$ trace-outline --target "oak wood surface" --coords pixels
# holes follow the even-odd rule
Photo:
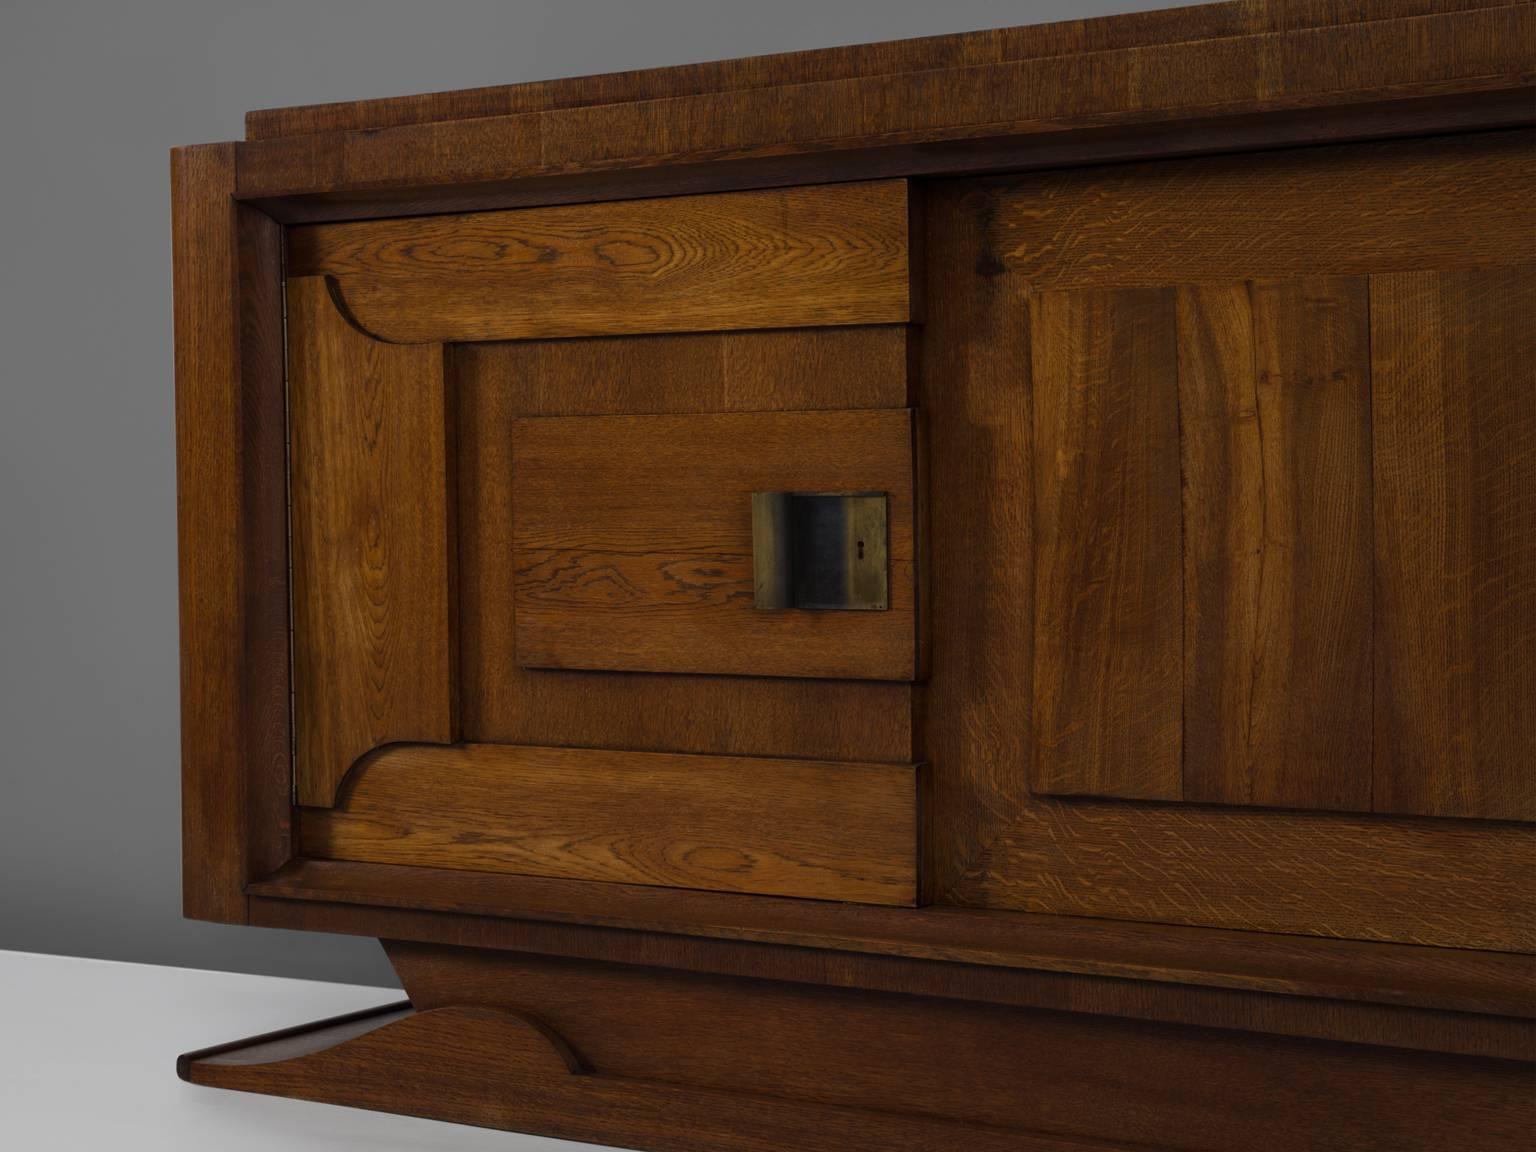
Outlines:
[[[1375,730],[1377,810],[1536,820],[1536,526],[1536,266],[1391,274],[1372,278],[1372,387],[1375,478],[1377,586]]]
[[[441,346],[390,347],[358,331],[339,310],[323,277],[295,277],[288,281],[289,386],[292,502],[294,670],[297,735],[294,770],[298,802],[327,806],[353,763],[379,745],[404,740],[451,742],[456,739],[457,630],[451,422]]]
[[[306,853],[319,858],[512,873],[888,904],[912,904],[916,898],[918,842],[917,771],[910,766],[461,744],[450,748],[401,745],[382,750],[357,768],[335,810],[302,810],[299,837]]]
[[[431,957],[439,990],[541,991],[609,1058],[751,1092],[544,1072],[516,1091],[477,1055],[527,1039],[456,1015],[384,1042],[362,1075],[341,1050],[330,1068],[251,1072],[250,1087],[663,1147],[1107,1147],[1102,1138],[1188,1147],[1520,1147],[1530,1126],[1530,957],[1470,948],[1534,948],[1531,828],[1506,823],[1028,796],[1033,630],[1030,573],[1033,378],[1028,313],[1042,291],[1172,294],[1180,422],[1192,411],[1186,370],[1207,354],[1208,438],[1179,437],[1174,465],[1218,506],[1180,509],[1184,736],[1175,782],[1185,798],[1368,806],[1441,816],[1530,817],[1525,729],[1499,717],[1526,696],[1525,397],[1508,382],[1529,341],[1527,290],[1504,267],[1534,261],[1530,137],[1500,134],[1447,142],[1357,147],[1044,177],[1018,199],[1061,223],[1049,237],[983,187],[933,192],[931,300],[924,345],[897,328],[688,337],[449,349],[444,396],[472,449],[446,504],[465,497],[464,578],[443,585],[477,621],[449,675],[465,681],[465,727],[498,739],[903,763],[934,754],[924,805],[946,841],[928,845],[940,897],[977,908],[892,909],[680,889],[326,861],[298,862],[252,888],[247,914],[258,924],[396,935],[617,964],[516,959],[471,978]],[[1533,8],[1468,0],[1258,0],[1242,5],[273,115],[266,138],[221,151],[200,209],[214,234],[231,215],[250,239],[233,290],[252,347],[273,347],[276,232],[263,217],[228,211],[231,191],[289,219],[393,215],[950,172],[1096,164],[1107,159],[1488,127],[1531,119]],[[915,685],[522,669],[516,665],[505,490],[515,421],[564,399],[605,414],[928,406],[934,413],[935,542],[969,562],[920,587],[933,609],[932,683]],[[190,738],[188,867],[215,866],[187,884],[243,918],[238,882],[287,856],[285,804],[274,801],[282,704],[253,743],[250,722],[287,687],[260,653],[279,648],[280,565],[251,566],[221,519],[191,616],[200,711]],[[1374,323],[1397,328],[1374,348],[1368,425],[1353,406],[1289,406],[1298,369],[1350,391],[1352,367],[1284,355],[1292,333],[1253,317],[1244,347],[1236,300],[1276,284],[1294,318],[1325,302],[1324,326],[1367,276]],[[1357,753],[1359,614],[1304,636],[1260,612],[1324,586],[1358,596],[1358,492],[1335,458],[1369,430],[1375,577],[1364,771]],[[198,441],[184,475],[215,465],[207,508],[266,524],[283,502],[270,413],[241,379],[240,436]],[[1324,724],[1299,725],[1297,703],[1259,675],[1237,685],[1218,668],[1260,668],[1280,655],[1324,670],[1309,690]],[[193,296],[229,270],[197,249],[198,271],[178,274],[178,329]],[[184,344],[225,394],[234,376],[218,339]],[[1069,1135],[1040,1136],[937,1119],[954,1108]],[[1292,481],[1319,459],[1344,498]],[[209,423],[228,431],[230,396],[203,389]],[[908,339],[929,379],[889,368]],[[1255,401],[1249,422],[1239,367],[1247,353]],[[1252,743],[1229,719],[1251,715],[1266,738]],[[1339,539],[1347,562],[1320,561],[1319,543]],[[751,1095],[774,1083],[819,1102]],[[1266,484],[1228,471],[1256,458]],[[853,1098],[902,1115],[824,1103]],[[1422,940],[1424,948],[1332,939]],[[1228,555],[1189,555],[1201,539]]]
[[[1531,998],[1513,988],[1514,1014],[1456,1011],[1396,1003],[1397,988],[1371,1001],[1192,983],[1159,982],[1032,967],[1006,967],[914,959],[902,956],[694,936],[565,922],[474,917],[422,910],[325,903],[257,895],[252,900],[252,923],[268,926],[369,935],[380,933],[391,939],[446,944],[727,975],[1056,1010],[1446,1053],[1530,1061],[1536,1054],[1536,1021],[1526,1018]]]
[[[1400,1149],[1422,1139],[1434,1147],[1520,1147],[1531,1111],[1529,1066],[1505,1061],[1456,1060],[1390,1050],[1132,1022],[1096,1017],[646,969],[390,942],[386,949],[418,1011],[468,1004],[506,1007],[534,1015],[568,1043],[594,1075],[639,1079],[955,1119],[1091,1139],[1135,1136],[1156,1148],[1209,1148],[1244,1145],[1262,1148]]]
[[[1123,167],[1030,178],[1006,185],[1018,198],[1012,211],[989,210],[998,263],[1030,285],[1036,386],[1041,547],[1062,538],[1078,561],[1119,577],[1060,581],[1039,606],[1038,627],[1051,645],[1037,653],[1036,700],[1048,720],[1058,692],[1075,708],[1037,733],[1037,755],[1055,756],[1059,731],[1080,743],[1108,730],[1135,735],[1125,719],[1133,694],[1146,695],[1172,679],[1120,675],[1129,660],[1182,664],[1183,700],[1165,694],[1155,718],[1185,728],[1183,772],[1163,770],[1160,798],[1355,810],[1389,810],[1391,762],[1372,751],[1373,535],[1382,526],[1372,507],[1370,308],[1363,270],[1427,260],[1455,269],[1471,258],[1509,263],[1536,248],[1536,168],[1529,133],[1495,133],[1477,137]],[[1110,372],[1077,413],[1055,403],[1094,363],[1092,338],[1059,336],[1038,317],[1062,292],[1128,294],[1127,283],[1178,297],[1177,358],[1141,356],[1137,367],[1162,366],[1150,383],[1125,368]],[[1183,481],[1183,644],[1157,630],[1176,613],[1125,609],[1100,618],[1107,643],[1087,648],[1063,621],[1115,593],[1176,599],[1177,526],[1116,498],[1121,483],[1136,501]],[[1043,792],[1119,795],[1126,774],[1151,772],[1163,742],[1134,736],[1141,755],[1113,751],[1034,781]],[[1100,428],[1098,403],[1113,414],[1151,394],[1177,409],[1161,422],[1138,419],[1107,427],[1103,462],[1075,442]],[[1092,538],[1076,522],[1084,516],[1102,532],[1126,525],[1145,533],[1139,550]],[[1224,285],[1222,276],[1267,263],[1288,273]],[[1044,590],[1060,571],[1053,551],[1043,551],[1036,568]],[[1096,512],[1078,497],[1107,484],[1106,509]],[[1083,673],[1101,697],[1068,688]],[[1051,517],[1053,481],[1067,499]],[[1460,815],[1508,816],[1497,805]],[[1462,205],[1468,188],[1482,188],[1475,204]],[[1489,664],[1488,677],[1519,676]],[[1124,568],[1125,554],[1149,569]],[[1062,363],[1043,365],[1060,347]]]
[[[1315,275],[1354,276],[1433,268],[1446,270],[1531,261],[1536,244],[1527,225],[1536,184],[1536,134],[1523,130],[1420,139],[1067,170],[998,181],[1035,212],[1000,212],[992,238],[1000,260],[1040,291],[1048,289],[1158,287],[1197,281],[1263,279]]]
[[[813,1152],[876,1152],[897,1145],[915,1152],[946,1152],[958,1144],[982,1152],[1084,1152],[1079,1141],[935,1119],[698,1088],[593,1073],[565,1062],[572,1051],[546,1024],[523,1013],[482,1006],[455,1006],[380,1016],[377,1026],[343,1039],[322,1021],[313,1034],[293,1037],[304,1048],[285,1058],[271,1058],[258,1037],[249,1051],[237,1044],[224,1059],[187,1056],[185,1079],[196,1084],[271,1094],[585,1141],[620,1142],[631,1147],[690,1152],[776,1152],[789,1146]],[[1114,1145],[1094,1144],[1102,1152],[1113,1152]]]
[[[1306,29],[1443,12],[1503,6],[1504,0],[1362,0],[1342,5],[1334,0],[1248,0],[1061,22],[759,56],[722,61],[387,98],[257,110],[246,114],[247,140],[345,130],[359,130],[740,90],[1142,47],[1277,31]]]
[[[910,410],[524,418],[513,426],[515,645],[518,662],[526,667],[904,680],[916,675],[914,496],[914,439]],[[755,491],[876,492],[887,495],[890,608],[876,612],[758,612],[753,605],[751,496]]]
[[[1250,287],[1263,517],[1256,609],[1249,663],[1252,684],[1247,716],[1230,721],[1246,729],[1249,756],[1224,768],[1228,775],[1243,773],[1247,802],[1319,809],[1367,810],[1371,809],[1371,709],[1372,579],[1369,324],[1365,281],[1357,278],[1312,277],[1253,283]]]
[[[1177,799],[1181,793],[1180,616],[1182,585],[1179,556],[1181,494],[1177,461],[1180,433],[1175,376],[1174,295],[1165,289],[1087,293],[1037,293],[1030,301],[1035,450],[1035,664],[1033,788],[1044,793],[1082,793],[1146,799]]]
[[[349,309],[368,332],[395,342],[476,341],[733,329],[900,323],[911,319],[907,189],[903,180],[599,204],[574,205],[404,221],[355,222],[296,229],[290,233],[289,265],[293,275],[327,275],[337,279]]]
[[[274,870],[290,856],[286,505],[281,481],[284,465],[282,313],[279,285],[282,230],[265,216],[231,201],[236,162],[231,146],[214,145],[173,151],[171,160],[176,352],[176,465],[180,647],[183,909],[188,917],[239,923],[248,918],[243,883]]]
[[[736,972],[860,985],[857,957],[877,956],[923,963],[974,965],[996,972],[1045,972],[1125,981],[1142,996],[1159,986],[1210,988],[1514,1018],[1536,1018],[1536,955],[1421,946],[1128,921],[940,906],[900,909],[702,891],[300,858],[250,889],[264,923],[293,926],[337,925],[336,930],[430,941],[451,930],[440,942],[685,967],[700,963],[743,964],[742,953],[766,957],[759,968]],[[985,999],[998,994],[944,969],[919,979],[908,968],[894,990]],[[722,941],[745,945],[726,962],[712,944]],[[553,926],[570,927],[572,936],[555,936]],[[641,948],[637,932],[655,936]],[[1090,1011],[1091,996],[1075,1006]],[[831,951],[847,955],[831,964]]]
[[[981,748],[1014,749],[1030,736],[1019,700],[1028,698],[1029,618],[956,593],[951,570],[939,567],[933,601],[935,693],[946,674],[947,706],[923,709],[925,758],[933,766],[940,900],[966,905],[1490,948],[1529,948],[1536,925],[1525,889],[1536,865],[1536,840],[1520,826],[1342,818],[1299,812],[1251,813],[1192,805],[1185,809],[1031,797]],[[988,399],[998,413],[1034,387],[1027,358],[1034,249],[1052,244],[1060,213],[1041,210],[1040,185],[1056,176],[1021,180],[962,182],[928,192],[928,228],[946,244],[930,247],[930,293],[936,300],[956,278],[973,278],[969,301],[934,313],[950,352],[928,355],[951,385],[983,371],[998,381]],[[983,423],[956,420],[947,426],[942,415],[935,419],[936,441],[1012,509],[960,503],[952,532],[994,523],[1009,527],[984,539],[1007,571],[1028,570],[1029,502],[985,478],[1007,474],[1026,458]],[[1276,228],[1289,228],[1309,190],[1302,174],[1321,168],[1317,156],[1250,158],[1251,174],[1225,176],[1234,196],[1269,197]],[[1444,221],[1441,208],[1421,217],[1414,188],[1401,192],[1416,243],[1429,249]],[[1507,178],[1519,183],[1526,159],[1505,137],[1455,145],[1501,157]],[[1074,220],[1091,231],[1100,202],[1085,190],[1090,177],[1113,189],[1128,178],[1117,169],[1086,175]],[[937,469],[933,505],[944,509],[966,482]],[[1325,233],[1313,240],[1312,268],[1326,274],[1337,257]],[[1209,166],[1227,170],[1228,160],[1187,161],[1192,182]],[[1232,501],[1234,531],[1257,512]],[[1110,197],[1108,211],[1135,211],[1135,203]],[[1518,259],[1529,241],[1521,235],[1503,259]],[[1504,230],[1509,224],[1491,211],[1482,225]],[[1353,722],[1369,738],[1369,706]],[[1234,461],[1263,459],[1256,442]],[[1199,291],[1239,293],[1219,280]],[[1252,351],[1239,345],[1227,360],[1252,359]],[[1360,771],[1360,765],[1334,762],[1331,772]],[[1439,154],[1442,142],[1420,142],[1426,154]],[[1220,536],[1202,527],[1197,535],[1220,545]],[[1179,469],[1178,448],[1166,465]],[[1246,725],[1231,738],[1247,742]]]
[[[1182,796],[1187,799],[1244,803],[1251,795],[1249,719],[1252,715],[1265,533],[1265,471],[1255,367],[1253,317],[1248,283],[1188,284],[1177,289],[1178,392],[1183,503],[1183,737]]]
[[[1509,90],[1530,84],[1532,11],[1528,4],[1460,11],[1454,1],[1424,14],[1381,12],[1378,20],[1081,53],[638,101],[253,141],[240,144],[240,195],[252,198],[364,191],[386,185],[422,187],[536,178],[604,169],[728,161],[798,152],[902,147],[942,140],[1048,134],[1087,127],[1154,123],[1187,117],[1333,107],[1350,103]],[[1456,51],[1427,50],[1424,45],[1453,45]]]
[[[455,346],[451,360],[459,399],[462,733],[470,741],[903,763],[914,761],[912,690],[906,683],[568,671],[523,668],[516,655],[515,567],[509,546],[515,527],[510,488],[514,434],[520,417],[724,412],[795,409],[905,407],[909,402],[909,331],[900,326],[513,342]]]
[[[984,250],[985,201],[967,195],[960,184],[940,184],[926,189],[924,208],[927,313],[917,384],[927,438],[930,576],[926,582],[929,673],[916,698],[924,757],[931,765],[930,883],[942,895],[960,878],[977,851],[1007,825],[1019,795],[1027,791],[1032,731],[1016,721],[1018,702],[1031,700],[1034,607],[1033,452],[1028,311],[1015,311],[1019,283]]]

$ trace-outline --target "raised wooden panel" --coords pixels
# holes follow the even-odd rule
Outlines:
[[[1040,791],[1176,800],[1180,794],[1180,501],[1173,293],[1164,289],[1119,292],[1039,294],[1032,302],[1036,504],[1034,786]]]
[[[1375,808],[1381,811],[1536,820],[1536,267],[1528,266],[1458,272],[1427,271],[1374,277],[1371,283],[1376,536]]]
[[[548,207],[413,220],[375,221],[305,227],[290,232],[289,266],[299,275],[329,275],[338,281],[348,307],[367,331],[396,342],[467,341],[906,322],[911,319],[908,193],[904,180],[647,200]]]
[[[1192,288],[1180,291],[1180,409],[1185,519],[1185,799],[1363,811],[1370,809],[1371,590],[1369,341],[1366,284],[1362,278],[1317,277]]]
[[[516,658],[513,554],[513,505],[506,478],[512,474],[513,430],[520,416],[711,412],[756,408],[904,407],[908,402],[908,332],[902,326],[512,342],[454,346],[451,357],[459,404],[462,736],[471,741],[904,763],[916,759],[911,685],[895,682],[561,671],[520,667]]]
[[[374,747],[394,741],[450,742],[456,738],[456,591],[450,429],[442,347],[402,347],[380,343],[358,331],[340,314],[323,278],[301,277],[288,281],[291,524],[293,559],[293,646],[296,732],[295,788],[301,804],[327,805],[351,764]]]
[[[318,858],[413,865],[886,904],[913,904],[917,897],[918,783],[915,766],[693,756],[489,745],[459,745],[448,748],[401,746],[384,750],[358,769],[337,809],[304,812],[300,834],[304,853]]]
[[[907,409],[829,412],[530,418],[517,421],[513,430],[514,550],[517,660],[526,667],[904,680],[916,676],[913,425]],[[889,503],[890,608],[880,612],[759,612],[753,607],[751,493],[776,490],[886,492]]]

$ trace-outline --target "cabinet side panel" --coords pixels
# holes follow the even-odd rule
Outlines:
[[[245,882],[278,868],[289,855],[289,727],[280,228],[262,214],[235,205],[233,147],[217,145],[176,150],[172,156],[183,812],[183,909],[189,917],[229,922],[246,921]]]

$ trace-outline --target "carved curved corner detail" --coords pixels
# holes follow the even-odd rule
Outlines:
[[[362,336],[373,342],[394,345],[406,345],[435,342],[429,341],[407,341],[393,339],[367,326],[360,318],[347,299],[342,283],[337,276],[326,274],[323,278],[327,294],[338,315],[349,327]]]
[[[417,741],[385,741],[373,746],[354,758],[337,780],[329,808],[345,809],[363,777],[370,767],[394,751],[419,745]]]

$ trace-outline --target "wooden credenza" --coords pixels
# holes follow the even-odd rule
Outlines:
[[[1536,8],[1474,0],[1255,2],[575,80],[250,114],[246,140],[173,153],[186,913],[200,919],[379,936],[411,1003],[183,1057],[191,1081],[657,1150],[1525,1149],[1536,1107]]]

